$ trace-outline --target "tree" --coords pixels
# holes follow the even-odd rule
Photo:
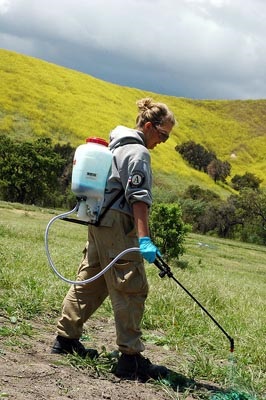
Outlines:
[[[231,167],[230,163],[226,161],[224,162],[218,159],[214,159],[216,160],[212,160],[210,164],[208,165],[207,170],[208,174],[215,182],[220,181],[225,182],[227,177],[229,176],[231,171]]]
[[[243,175],[238,175],[236,174],[231,180],[232,186],[235,190],[239,191],[245,188],[249,188],[255,190],[259,189],[260,184],[262,181],[261,179],[257,177],[253,174],[249,172],[247,172]]]
[[[182,216],[183,219],[186,224],[190,224],[193,232],[199,232],[199,222],[206,212],[206,210],[209,206],[208,202],[201,199],[197,199],[186,198],[182,199],[181,198]]]
[[[61,192],[64,193],[70,185],[71,182],[72,170],[73,161],[75,150],[69,143],[61,145],[59,143],[54,146],[54,150],[64,161],[64,163],[60,172],[60,176],[58,180]]]
[[[58,184],[58,177],[62,168],[64,161],[53,149],[50,139],[39,139],[34,143],[28,142],[16,143],[1,139],[1,146],[4,150],[1,155],[1,170],[0,174],[1,190],[1,195],[4,200],[29,204],[48,205],[53,196],[53,192],[57,190]]]
[[[256,236],[255,242],[261,244],[266,244],[266,191],[264,190],[255,191],[250,189],[244,189],[240,194],[238,203],[244,212],[243,213],[245,220],[245,228],[249,227],[249,231],[251,232],[250,226],[252,228],[253,236],[253,241],[252,239],[250,234],[248,240],[254,242],[254,232]]]
[[[207,189],[207,190],[202,189],[200,186],[196,185],[189,185],[187,189],[185,191],[183,197],[186,198],[190,198],[194,200],[205,200],[209,202],[213,200],[217,200],[219,199],[219,195],[212,191]]]
[[[210,152],[205,149],[201,144],[198,144],[191,140],[191,141],[186,142],[179,145],[175,148],[190,165],[194,168],[201,171],[207,172],[207,167],[212,160],[217,158],[214,152]]]

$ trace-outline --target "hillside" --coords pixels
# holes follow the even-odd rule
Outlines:
[[[0,103],[0,132],[18,140],[30,140],[40,137],[50,137],[56,142],[64,143],[69,142],[74,146],[81,144],[87,136],[99,136],[107,138],[111,129],[119,124],[134,126],[136,113],[135,101],[146,95],[167,103],[174,112],[179,123],[174,129],[170,139],[166,144],[157,147],[152,153],[152,159],[156,185],[165,187],[168,191],[181,192],[188,184],[196,184],[215,191],[222,196],[228,195],[228,189],[214,183],[206,174],[193,170],[185,164],[180,156],[174,149],[176,145],[188,140],[192,140],[215,152],[220,160],[231,162],[232,168],[231,176],[249,171],[265,181],[261,185],[266,186],[265,174],[266,166],[266,100],[248,101],[214,101],[194,100],[162,95],[112,84],[95,78],[91,76],[30,57],[0,49],[0,78],[1,82]]]

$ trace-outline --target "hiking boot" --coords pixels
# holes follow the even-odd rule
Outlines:
[[[86,349],[81,342],[77,339],[71,339],[63,337],[58,335],[56,338],[51,351],[52,354],[72,354],[77,353],[80,357],[84,358],[88,357],[91,359],[97,358],[99,355],[97,350],[93,349]]]
[[[151,362],[148,358],[144,358],[141,354],[129,355],[123,353],[120,357],[115,371],[114,372],[117,377],[129,379],[138,380],[144,382],[150,379],[158,380],[166,377],[169,371],[166,367],[153,364]]]

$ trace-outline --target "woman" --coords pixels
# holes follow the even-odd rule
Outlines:
[[[145,350],[142,342],[140,326],[144,311],[144,306],[148,291],[148,287],[143,258],[152,263],[159,251],[150,238],[149,225],[149,210],[152,204],[152,176],[149,151],[167,140],[175,123],[174,115],[165,104],[153,102],[149,97],[137,101],[138,111],[135,130],[122,126],[116,127],[110,134],[110,149],[113,153],[112,169],[107,184],[103,209],[107,207],[112,200],[116,199],[101,220],[99,226],[88,225],[88,241],[84,250],[84,257],[78,271],[78,280],[86,280],[101,271],[105,266],[121,252],[126,249],[139,246],[140,252],[129,252],[101,277],[92,283],[84,285],[73,285],[64,299],[62,314],[57,326],[57,337],[52,349],[52,353],[71,353],[76,352],[83,357],[97,357],[98,351],[91,349],[85,349],[79,340],[82,334],[83,325],[109,295],[112,304],[115,321],[118,348],[121,353],[115,373],[117,376],[129,379],[139,379],[144,381],[150,378],[156,379],[167,375],[167,368],[160,366],[154,365],[140,354]]]

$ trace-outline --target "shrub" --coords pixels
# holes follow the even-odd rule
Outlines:
[[[166,261],[173,259],[178,259],[184,252],[184,246],[183,246],[186,235],[190,230],[190,226],[184,223],[182,219],[182,215],[181,208],[178,204],[160,204],[154,204],[152,208],[150,220],[150,225],[151,235],[156,245],[157,245]]]

